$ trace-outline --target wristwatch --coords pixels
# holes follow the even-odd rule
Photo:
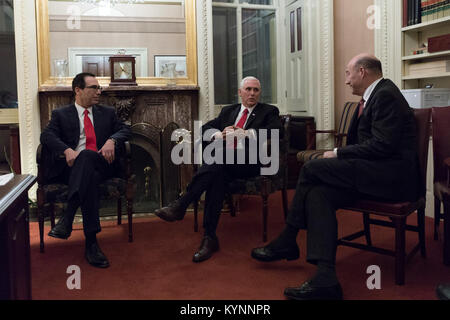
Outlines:
[[[114,143],[115,146],[117,142],[116,139],[112,138],[109,139],[112,140]]]

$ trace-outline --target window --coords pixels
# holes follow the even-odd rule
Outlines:
[[[262,90],[261,101],[268,103],[277,103],[277,75],[276,52],[276,9],[272,5],[272,0],[225,0],[217,1],[213,0],[213,32],[214,62],[215,104],[226,104],[237,103],[239,99],[237,91],[239,86],[239,81],[246,76],[256,76],[261,82]]]
[[[16,69],[15,48],[14,25],[13,0],[5,0],[0,2],[0,61],[2,61],[2,72],[0,76],[0,108],[18,108],[17,95],[17,86]]]

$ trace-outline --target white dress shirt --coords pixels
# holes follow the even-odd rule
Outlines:
[[[75,106],[77,110],[78,114],[79,121],[80,127],[80,135],[78,145],[75,151],[80,151],[85,150],[86,146],[86,139],[84,127],[84,111],[88,109],[89,113],[88,116],[91,121],[94,128],[94,121],[92,111],[92,107],[86,108],[83,107],[79,105],[75,102]]]
[[[244,129],[247,123],[253,110],[254,110],[255,106],[251,107],[253,108],[248,108],[241,104],[241,108],[239,113],[235,121],[234,125],[236,126],[241,118],[243,114],[245,109],[248,109],[248,113],[247,118],[243,126]]]

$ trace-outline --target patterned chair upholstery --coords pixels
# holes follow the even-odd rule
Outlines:
[[[132,226],[133,201],[135,190],[135,175],[132,175],[130,166],[131,160],[131,151],[129,142],[125,141],[125,156],[120,160],[120,165],[123,171],[118,175],[122,177],[113,177],[103,182],[100,186],[100,195],[101,199],[117,199],[117,211],[118,225],[121,225],[122,211],[122,198],[125,198],[127,205],[128,224],[129,228],[128,241],[132,243],[133,239]],[[42,158],[43,146],[39,145],[36,158],[38,169],[38,187],[37,192],[38,214],[40,238],[40,252],[44,252],[44,228],[45,212],[49,211],[52,229],[55,225],[55,207],[64,208],[67,201],[68,190],[68,186],[60,183],[48,184],[45,181],[43,172],[45,172],[44,164]]]
[[[317,134],[332,134],[334,137],[334,146],[339,148],[346,144],[346,138],[352,117],[358,105],[358,102],[347,102],[344,107],[341,117],[338,131],[332,130],[313,130],[311,133],[314,138],[310,140],[316,140]],[[324,153],[331,150],[312,150],[309,146],[308,150],[301,151],[297,153],[297,159],[299,163],[303,164],[310,160],[322,158]]]
[[[276,175],[268,176],[258,176],[247,179],[237,179],[232,181],[227,187],[227,191],[226,200],[230,209],[232,216],[235,216],[235,207],[232,201],[231,195],[235,194],[248,195],[257,195],[262,197],[263,205],[262,213],[263,225],[263,231],[262,238],[265,243],[267,240],[267,228],[268,206],[268,196],[280,190],[282,194],[282,200],[284,216],[286,220],[288,209],[287,191],[288,171],[288,153],[290,142],[290,115],[280,115],[284,134],[280,141],[280,150],[279,169]],[[198,232],[198,203],[194,203],[194,231]]]

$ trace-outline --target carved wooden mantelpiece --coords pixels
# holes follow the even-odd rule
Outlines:
[[[162,86],[116,86],[104,88],[100,98],[100,104],[112,106],[116,108],[118,116],[124,121],[131,125],[143,122],[150,124],[162,129],[171,122],[175,122],[182,128],[193,130],[193,121],[198,119],[198,98],[199,88],[195,86],[178,86],[174,87]],[[47,86],[39,88],[40,115],[41,123],[41,128],[45,128],[50,119],[52,110],[61,106],[73,103],[73,95],[71,87],[63,86]]]

